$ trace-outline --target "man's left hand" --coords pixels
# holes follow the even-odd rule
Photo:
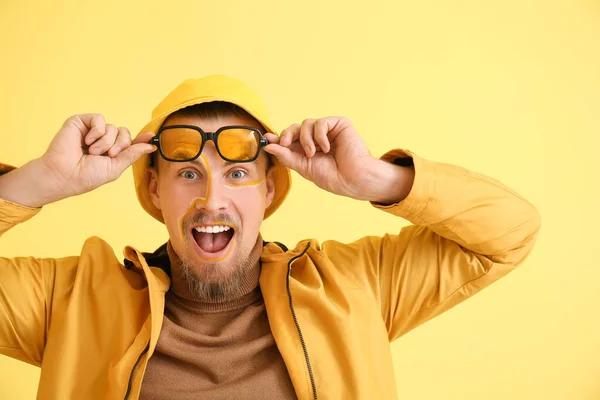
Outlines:
[[[341,117],[328,117],[319,119],[308,119],[299,124],[294,124],[283,131],[279,137],[268,132],[265,136],[271,143],[265,147],[265,151],[277,157],[283,165],[292,169],[321,188],[332,193],[357,199],[385,203],[399,202],[408,194],[414,178],[414,171],[388,163],[373,157],[349,120]]]

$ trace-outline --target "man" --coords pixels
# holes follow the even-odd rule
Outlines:
[[[106,123],[100,114],[69,117],[42,157],[0,176],[0,234],[32,217],[46,204],[86,192],[118,178],[132,163],[138,199],[147,212],[166,226],[170,240],[151,255],[126,247],[124,264],[114,257],[112,249],[100,238],[89,238],[79,256],[60,259],[0,259],[0,353],[42,367],[38,397],[46,399],[233,399],[376,399],[397,398],[389,342],[478,292],[522,263],[531,251],[540,227],[540,216],[533,206],[497,181],[456,166],[427,161],[408,151],[393,149],[380,159],[373,158],[349,120],[329,117],[290,126],[277,136],[269,123],[261,99],[243,83],[221,75],[183,82],[154,110],[152,120],[132,142],[127,130]],[[302,241],[290,251],[281,244],[263,242],[259,233],[261,222],[281,205],[290,187],[289,167],[328,192],[360,200],[413,223],[396,234],[361,239],[353,243]]]

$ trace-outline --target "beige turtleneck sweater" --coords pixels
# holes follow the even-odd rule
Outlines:
[[[256,266],[248,276],[243,285],[244,289],[240,297],[207,303],[193,300],[185,283],[179,279],[179,260],[169,243],[168,247],[171,264],[171,288],[166,297],[163,325],[156,349],[149,361],[143,380],[140,399],[149,400],[209,399],[214,400],[247,399],[297,399],[284,363],[270,330],[267,314],[259,285],[260,265],[257,258]],[[259,254],[261,249],[257,242]]]

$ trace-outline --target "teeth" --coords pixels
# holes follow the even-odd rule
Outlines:
[[[198,232],[205,233],[218,233],[227,231],[231,229],[229,226],[223,226],[217,225],[215,226],[205,226],[193,228]]]

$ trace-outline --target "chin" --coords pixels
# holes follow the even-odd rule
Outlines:
[[[216,262],[207,262],[196,258],[192,264],[188,263],[188,267],[195,276],[200,280],[207,283],[219,283],[228,280],[235,272],[236,265],[232,263],[224,261]]]

